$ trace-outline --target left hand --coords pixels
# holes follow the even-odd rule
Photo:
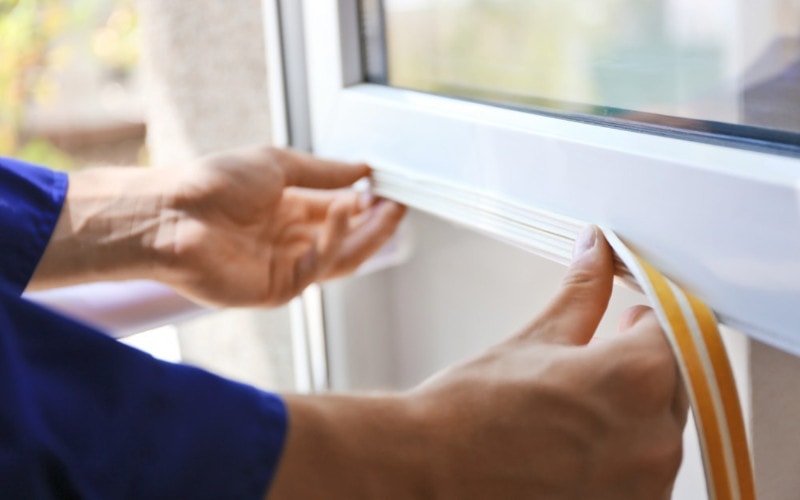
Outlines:
[[[306,154],[273,148],[257,148],[208,157],[183,173],[172,205],[179,215],[174,227],[174,253],[170,267],[173,280],[170,284],[189,297],[205,303],[232,306],[275,306],[286,302],[298,294],[310,283],[337,277],[350,273],[385,244],[395,231],[405,212],[404,206],[385,200],[373,200],[366,195],[343,189],[370,174],[368,166],[322,160]]]
[[[28,285],[29,291],[97,281],[151,279],[163,282],[195,301],[218,306],[276,306],[300,293],[310,283],[344,275],[354,270],[392,236],[404,214],[405,208],[391,201],[367,199],[345,188],[371,173],[368,166],[321,160],[306,154],[272,148],[255,148],[208,157],[186,168],[102,168],[85,170],[71,175],[63,207],[45,250]]]

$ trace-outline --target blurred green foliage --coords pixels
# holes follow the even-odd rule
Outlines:
[[[68,170],[75,167],[75,163],[69,155],[42,138],[25,138],[26,113],[35,104],[44,105],[70,96],[60,96],[57,76],[59,71],[67,67],[73,58],[74,40],[85,43],[99,63],[114,71],[128,71],[138,60],[137,21],[134,0],[116,0],[110,3],[102,0],[0,0],[0,154],[16,157],[55,168]]]

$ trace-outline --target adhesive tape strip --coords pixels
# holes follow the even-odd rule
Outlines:
[[[606,239],[649,299],[672,348],[688,394],[695,419],[705,471],[709,500],[752,500],[756,498],[752,466],[741,408],[731,369],[713,313],[703,302],[680,288],[635,254],[610,230],[604,230]]]

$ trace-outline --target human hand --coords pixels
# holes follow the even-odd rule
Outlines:
[[[604,313],[611,293],[614,268],[612,253],[599,231],[593,227],[570,268],[561,289],[538,317],[518,334],[473,360],[446,370],[410,392],[396,396],[286,396],[291,423],[282,461],[269,498],[448,498],[647,499],[668,498],[681,460],[682,432],[686,420],[688,404],[672,354],[653,312],[643,306],[631,309],[623,316],[618,337],[587,345]]]
[[[207,304],[227,306],[274,306],[288,301],[311,283],[340,276],[353,271],[392,236],[406,209],[391,201],[366,199],[345,188],[370,173],[369,167],[319,159],[300,153],[272,148],[256,148],[208,157],[182,170],[174,168],[98,168],[71,174],[66,199],[56,226],[28,289],[37,290],[94,281],[149,279],[164,282],[190,298]]]
[[[386,200],[374,200],[352,191],[342,190],[370,173],[368,166],[322,160],[306,154],[273,148],[257,148],[208,157],[184,172],[178,185],[178,190],[171,204],[179,215],[174,227],[174,253],[170,267],[171,285],[184,294],[201,302],[223,305],[249,305],[272,306],[282,304],[298,294],[311,283],[349,274],[383,245],[395,231],[405,212],[404,207]]]
[[[412,392],[411,399],[420,404],[432,437],[435,483],[441,483],[452,498],[645,499],[668,498],[681,460],[682,434],[689,406],[671,351],[653,311],[643,306],[632,308],[623,316],[618,337],[587,345],[605,311],[611,291],[614,267],[612,253],[599,230],[594,227],[582,243],[591,247],[575,259],[560,290],[543,312],[520,333],[474,360],[444,372]]]

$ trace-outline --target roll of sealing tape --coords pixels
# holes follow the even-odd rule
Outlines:
[[[624,278],[633,279],[650,300],[675,356],[690,402],[695,419],[704,466],[709,500],[752,500],[756,498],[752,465],[742,412],[730,364],[713,313],[702,301],[683,290],[630,250],[611,230],[603,229],[605,237],[627,269],[621,273]]]

